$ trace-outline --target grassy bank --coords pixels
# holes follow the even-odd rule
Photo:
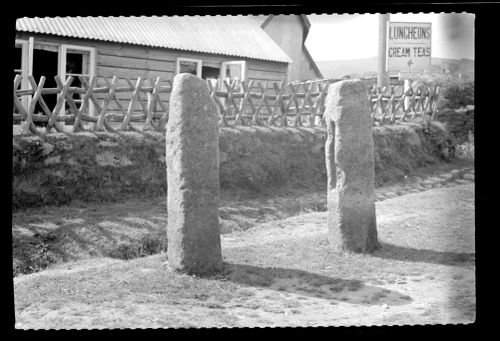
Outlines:
[[[56,133],[43,136],[15,136],[13,140],[12,197],[12,209],[18,210],[49,205],[67,205],[74,201],[93,203],[108,203],[152,199],[167,194],[164,134],[152,132],[124,132],[119,134],[82,132],[78,133]],[[280,128],[247,126],[235,128],[224,127],[219,130],[219,176],[221,190],[245,192],[249,195],[265,195],[293,188],[322,190],[327,179],[324,158],[325,130],[320,128]],[[441,122],[430,124],[408,123],[373,127],[375,179],[377,185],[404,178],[420,168],[451,160],[454,153],[454,143]]]

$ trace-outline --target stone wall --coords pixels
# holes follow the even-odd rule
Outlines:
[[[152,132],[100,133],[83,132],[79,133],[55,133],[44,136],[13,136],[12,205],[13,209],[46,205],[62,205],[71,201],[119,201],[131,196],[140,197],[153,197],[167,194],[164,134]],[[219,143],[220,183],[222,191],[233,189],[256,193],[291,186],[326,191],[326,175],[324,154],[325,130],[317,128],[238,127],[234,128],[219,128]],[[453,156],[453,146],[441,124],[433,124],[427,129],[415,123],[373,128],[376,184],[380,185],[391,180],[397,180],[417,168],[445,160]]]

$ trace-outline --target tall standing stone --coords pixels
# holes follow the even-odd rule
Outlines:
[[[219,180],[218,116],[214,102],[210,97],[208,89],[204,81],[192,74],[178,74],[174,79],[170,102],[169,118],[166,131],[166,156],[168,191],[167,197],[168,207],[168,225],[167,229],[168,245],[167,255],[169,264],[172,268],[185,273],[199,275],[209,275],[222,270],[222,260],[218,218]]]
[[[335,251],[370,252],[379,247],[377,237],[375,203],[374,176],[374,147],[372,133],[372,122],[367,95],[366,87],[360,80],[348,80],[334,83],[330,86],[326,100],[325,119],[327,123],[327,139],[325,147],[328,182],[328,222],[330,243]]]

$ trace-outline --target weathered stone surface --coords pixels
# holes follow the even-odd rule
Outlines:
[[[205,83],[197,77],[190,74],[180,74],[174,78],[170,102],[169,118],[166,134],[166,143],[168,221],[167,233],[168,241],[168,262],[171,267],[182,272],[199,275],[208,275],[222,270],[222,260],[218,220],[219,176],[218,117],[215,104],[211,99]]]
[[[336,181],[335,158],[335,126],[334,121],[325,117],[325,121],[326,125],[327,135],[325,143],[325,160],[327,175],[327,194],[329,198],[331,192],[336,189]]]
[[[325,147],[325,154],[328,178],[328,221],[330,242],[335,251],[370,252],[378,248],[376,222],[374,180],[374,146],[372,134],[372,122],[366,92],[366,88],[360,80],[346,80],[331,85],[326,100],[326,107],[325,118],[327,122],[328,136]]]

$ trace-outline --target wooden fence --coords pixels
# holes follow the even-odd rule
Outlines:
[[[72,131],[91,130],[98,131],[135,130],[139,129],[163,131],[168,120],[168,102],[166,98],[172,90],[172,81],[167,81],[160,85],[160,78],[153,80],[139,78],[135,80],[125,79],[127,86],[118,86],[118,79],[115,75],[111,81],[105,79],[107,86],[97,86],[97,77],[79,77],[80,86],[71,86],[75,79],[70,76],[64,83],[59,76],[55,77],[57,88],[44,88],[46,78],[42,76],[37,84],[32,76],[27,77],[31,89],[19,89],[22,79],[20,75],[16,75],[14,82],[14,124],[21,124],[24,133],[40,133],[38,126],[44,127],[45,132],[58,131],[66,131],[65,126],[72,125]],[[235,125],[299,126],[324,126],[323,116],[328,86],[337,80],[322,80],[290,83],[286,85],[277,82],[231,81],[215,82],[207,79],[207,87],[218,108],[220,126]],[[392,87],[385,89],[375,87],[367,90],[374,124],[384,124],[427,116],[432,119],[435,113],[438,88],[421,88],[404,92],[401,88]],[[43,95],[57,95],[57,103],[50,109],[43,99]],[[119,111],[108,110],[113,102]],[[127,93],[126,99],[122,96],[118,97],[118,93]],[[35,113],[35,108],[41,108],[42,112]],[[93,105],[93,116],[88,110]]]
[[[32,89],[18,89],[22,79],[20,75],[16,75],[14,82],[14,123],[22,123],[25,132],[38,133],[34,122],[42,123],[45,127],[46,132],[50,132],[54,129],[61,132],[65,128],[59,123],[72,124],[74,132],[84,130],[84,122],[92,123],[92,129],[98,131],[109,130],[109,131],[133,129],[132,122],[142,122],[143,130],[154,129],[161,130],[161,122],[167,123],[168,117],[168,109],[159,98],[161,93],[170,93],[172,88],[171,84],[160,86],[160,79],[157,78],[154,84],[139,77],[135,83],[126,78],[128,86],[118,86],[118,80],[116,76],[104,87],[97,87],[97,78],[92,76],[89,80],[82,76],[78,77],[82,87],[72,87],[73,77],[69,76],[64,84],[59,75],[55,77],[57,88],[44,88],[45,79],[43,75],[37,84],[32,76],[27,77]],[[51,110],[44,101],[43,95],[57,94],[57,102]],[[126,107],[116,95],[120,92],[130,93],[130,99]],[[108,106],[113,100],[122,113],[108,112]],[[140,104],[142,114],[137,115],[133,107],[136,102]],[[28,108],[21,99],[25,96],[30,96]],[[42,113],[34,113],[37,102],[43,111]],[[91,102],[94,107],[94,116],[88,115]],[[121,121],[120,127],[113,127],[111,121]],[[98,94],[104,94],[104,98],[100,101],[97,97]],[[74,94],[79,94],[76,100]]]
[[[415,88],[410,87],[405,91],[402,86],[393,86],[381,88],[377,86],[372,87],[369,91],[368,98],[369,96],[373,122],[381,125],[389,123],[390,124],[394,123],[398,120],[403,121],[413,120],[421,118],[427,118],[430,120],[434,120],[437,110],[437,102],[440,88],[437,86],[433,87],[422,85]]]
[[[329,85],[332,81],[326,80],[291,83],[285,86],[283,82],[264,83],[251,81],[247,82],[225,82],[213,84],[208,82],[209,90],[219,109],[220,125],[256,125],[279,126],[314,126],[322,124],[322,117],[324,110],[324,103]]]

